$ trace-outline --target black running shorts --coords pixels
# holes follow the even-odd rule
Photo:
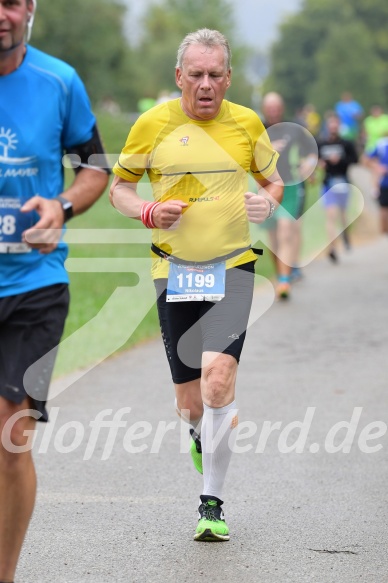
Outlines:
[[[209,301],[179,302],[166,302],[166,291],[167,279],[158,279],[154,281],[158,297],[157,304],[162,336],[174,384],[179,384],[191,381],[201,377],[201,360],[203,352],[212,351],[231,355],[239,362],[240,357],[245,338],[247,325],[252,302],[254,282],[254,261],[226,270],[225,297],[220,301],[214,303]]]
[[[59,343],[68,311],[69,299],[68,284],[57,284],[29,292],[7,297],[0,298],[0,395],[17,404],[21,403],[27,396],[31,397],[34,407],[41,415],[38,420],[47,421],[46,403],[48,390],[56,355],[56,348]],[[24,376],[27,369],[26,388],[24,382]]]

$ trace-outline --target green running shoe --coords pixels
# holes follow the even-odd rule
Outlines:
[[[201,474],[203,474],[202,459],[202,452],[201,443],[199,435],[195,432],[193,428],[190,428],[190,434],[192,439],[190,449],[191,456],[195,467],[197,471]]]
[[[200,495],[201,503],[198,510],[199,514],[199,519],[194,538],[197,541],[214,542],[229,541],[229,530],[224,518],[224,514],[222,508],[223,501],[216,497]]]

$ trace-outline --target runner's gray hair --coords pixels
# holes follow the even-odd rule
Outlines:
[[[194,32],[187,34],[179,46],[177,54],[177,61],[176,68],[182,68],[184,56],[186,51],[189,46],[197,44],[209,47],[221,46],[224,50],[226,67],[228,71],[231,67],[231,51],[228,40],[223,34],[216,30],[212,30],[204,28]]]

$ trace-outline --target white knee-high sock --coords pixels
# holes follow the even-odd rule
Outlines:
[[[204,412],[201,435],[202,451],[203,474],[204,478],[203,495],[207,495],[214,496],[221,499],[223,487],[227,471],[231,458],[237,423],[237,410],[235,400],[230,404],[221,408],[211,408],[204,404]]]

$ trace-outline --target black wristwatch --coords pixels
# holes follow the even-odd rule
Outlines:
[[[57,196],[55,200],[59,201],[62,207],[64,215],[64,222],[66,222],[73,217],[74,213],[73,212],[73,205],[71,201],[62,196]]]

